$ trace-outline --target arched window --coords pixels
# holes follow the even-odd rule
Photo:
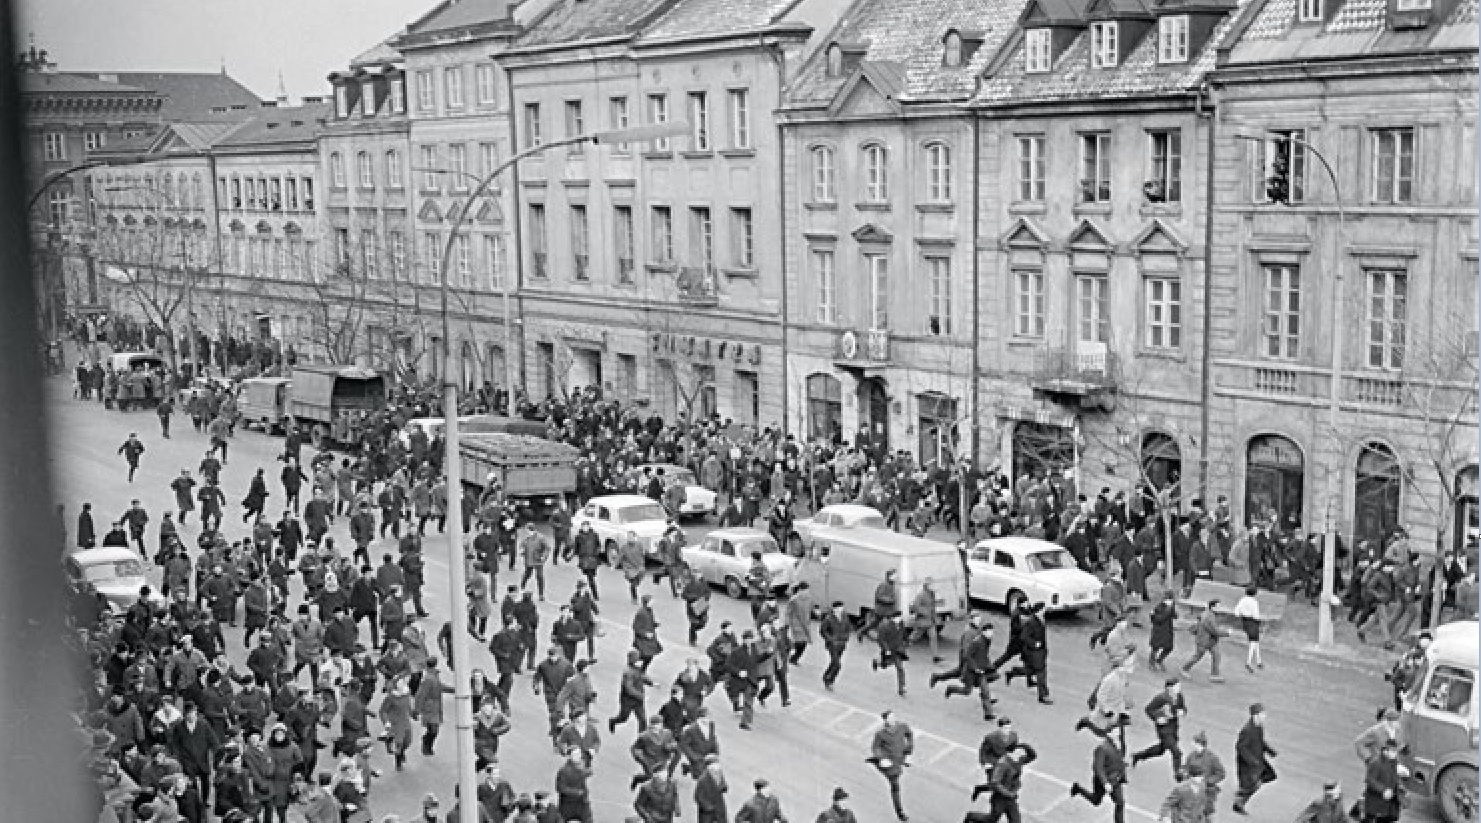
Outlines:
[[[870,202],[879,203],[885,202],[889,199],[888,155],[885,146],[876,143],[864,146],[862,152],[865,177],[865,199]]]
[[[1254,437],[1248,442],[1244,507],[1246,523],[1261,522],[1278,523],[1284,528],[1292,529],[1301,527],[1304,502],[1304,455],[1296,443],[1280,435],[1267,434]]]
[[[959,33],[955,30],[947,32],[944,40],[943,64],[948,67],[959,67],[962,63],[962,41]]]
[[[361,151],[357,155],[357,169],[359,186],[364,189],[372,189],[375,185],[373,160],[368,152]]]
[[[813,184],[813,203],[832,203],[836,201],[836,167],[834,150],[828,146],[816,146],[811,149],[811,172]]]
[[[839,77],[842,73],[842,48],[838,43],[832,43],[828,48],[826,54],[826,75],[829,77]]]
[[[952,168],[951,149],[948,144],[939,142],[929,144],[925,147],[926,183],[926,199],[933,202],[949,202],[952,197]]]
[[[1402,467],[1391,448],[1382,442],[1367,442],[1359,452],[1355,469],[1354,498],[1354,538],[1359,541],[1366,540],[1381,548],[1388,537],[1398,525],[1403,481]]]
[[[346,184],[345,170],[342,156],[336,152],[331,154],[329,159],[330,171],[331,185],[336,188],[344,188]]]
[[[1179,499],[1181,490],[1178,486],[1181,479],[1181,459],[1180,448],[1173,437],[1164,433],[1155,431],[1144,434],[1141,444],[1141,479],[1154,489],[1159,491],[1171,486],[1173,500]],[[1181,507],[1174,505],[1175,511]]]

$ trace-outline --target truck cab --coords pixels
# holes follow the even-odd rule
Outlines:
[[[1409,749],[1402,762],[1410,770],[1404,784],[1412,796],[1434,799],[1446,823],[1473,823],[1477,820],[1478,802],[1476,752],[1478,741],[1478,702],[1475,695],[1478,666],[1478,622],[1473,620],[1452,622],[1436,629],[1422,667],[1402,699],[1401,723]]]

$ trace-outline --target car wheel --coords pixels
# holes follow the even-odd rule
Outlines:
[[[1468,765],[1458,764],[1445,769],[1441,774],[1436,784],[1436,793],[1445,823],[1476,823],[1478,810],[1477,767]]]
[[[610,567],[615,569],[619,567],[620,559],[619,549],[615,541],[609,540],[605,544],[605,550],[607,562]]]
[[[728,595],[735,599],[743,599],[745,595],[745,589],[737,578],[730,576],[725,579],[725,588]]]

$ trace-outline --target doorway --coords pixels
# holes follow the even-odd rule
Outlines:
[[[1398,461],[1390,448],[1382,443],[1372,442],[1364,445],[1357,459],[1354,488],[1354,541],[1368,541],[1375,546],[1383,546],[1385,539],[1399,526],[1400,497],[1402,486],[1402,472]]]
[[[1075,460],[1073,429],[1029,421],[1018,421],[1013,430],[1013,479],[1036,476],[1045,477],[1063,476],[1064,469],[1073,469]]]
[[[1278,521],[1286,529],[1302,526],[1304,491],[1304,458],[1299,447],[1289,439],[1278,435],[1263,435],[1251,439],[1248,446],[1245,497],[1246,523]]]
[[[822,440],[831,440],[841,433],[842,406],[840,381],[830,374],[817,373],[807,376],[806,381],[808,425],[808,438],[815,442]]]
[[[887,454],[889,450],[889,400],[882,380],[878,378],[865,378],[860,383],[857,397],[860,411],[861,425],[866,428],[870,446],[877,455]]]
[[[949,466],[954,463],[957,434],[956,430],[957,408],[956,400],[938,393],[926,393],[917,396],[918,416],[918,450],[919,462],[922,466],[935,462]]]
[[[1150,432],[1145,435],[1142,442],[1141,457],[1143,480],[1158,492],[1171,486],[1171,498],[1174,502],[1172,511],[1181,511],[1181,507],[1176,503],[1181,497],[1181,461],[1180,448],[1172,436],[1159,432]]]

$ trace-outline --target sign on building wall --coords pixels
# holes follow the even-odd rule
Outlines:
[[[676,355],[705,360],[741,362],[759,365],[761,361],[761,346],[757,344],[748,344],[731,341],[719,341],[692,335],[685,335],[663,332],[653,332],[650,336],[651,348],[654,353]]]

